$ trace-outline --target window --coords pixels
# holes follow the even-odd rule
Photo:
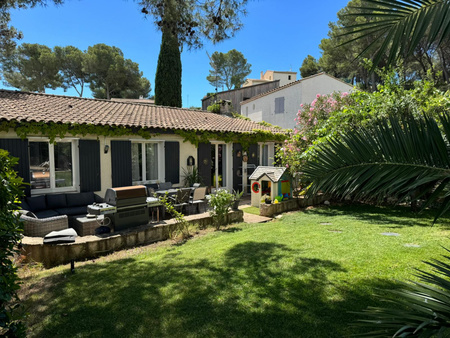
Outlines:
[[[278,97],[280,98],[275,98],[275,114],[280,114],[284,113],[284,97]]]
[[[291,80],[291,75],[288,75],[288,80]]]
[[[145,182],[150,183],[155,183],[158,181],[164,181],[161,177],[162,172],[161,167],[163,161],[161,157],[163,153],[161,148],[163,143],[151,142],[137,142],[132,144],[132,181],[137,184]]]
[[[78,180],[77,145],[77,140],[63,140],[53,143],[46,141],[36,141],[30,140],[29,147],[31,189],[40,193],[77,190]]]

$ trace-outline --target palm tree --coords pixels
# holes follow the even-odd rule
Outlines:
[[[305,177],[313,182],[306,194],[313,195],[320,191],[344,198],[348,196],[361,200],[381,200],[388,196],[395,196],[400,200],[411,195],[411,191],[420,191],[416,198],[427,196],[425,206],[438,199],[442,199],[441,206],[436,218],[443,214],[450,206],[450,143],[450,115],[446,114],[441,116],[439,121],[426,117],[420,120],[407,117],[400,121],[392,117],[387,121],[381,121],[373,127],[352,130],[320,144],[313,158],[304,165],[303,170]],[[427,263],[435,269],[432,273],[417,271],[421,282],[403,283],[401,289],[383,291],[382,298],[390,303],[391,307],[370,307],[360,314],[368,318],[359,320],[360,324],[371,331],[360,336],[381,337],[450,337],[450,256],[445,256],[447,262],[435,260]]]
[[[374,67],[376,67],[383,56],[388,55],[388,64],[392,65],[399,59],[411,55],[420,42],[429,45],[435,42],[439,46],[446,37],[450,36],[450,0],[363,0],[361,7],[353,7],[357,12],[345,14],[349,16],[363,16],[371,19],[367,22],[346,27],[347,32],[342,35],[358,34],[357,36],[346,42],[348,43],[374,34],[378,37],[360,54],[362,55],[373,50],[376,45],[382,42],[375,55],[373,61]]]
[[[427,197],[425,207],[438,199],[442,200],[441,207],[436,217],[437,218],[450,208],[450,159],[449,155],[450,149],[449,143],[450,137],[450,115],[445,114],[440,117],[441,128],[435,119],[427,118],[416,120],[409,116],[400,121],[392,116],[389,120],[380,121],[373,127],[350,130],[339,137],[334,137],[319,145],[315,155],[301,168],[305,179],[313,183],[306,194],[313,195],[320,191],[342,198],[350,197],[357,200],[381,201],[388,197],[395,197],[400,201],[408,197],[412,197],[416,199]]]

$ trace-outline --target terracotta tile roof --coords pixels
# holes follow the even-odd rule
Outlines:
[[[264,130],[276,133],[283,132],[279,129],[268,127],[242,119],[232,118],[203,111],[135,103],[118,102],[106,100],[74,97],[27,92],[4,90],[0,90],[0,120],[15,121],[27,121],[103,125],[132,127],[156,128],[224,132],[251,132],[255,130]]]
[[[352,87],[352,86],[347,83],[324,72],[322,72],[305,78],[303,78],[294,82],[289,83],[285,85],[274,89],[255,96],[241,102],[241,106],[242,105],[265,96],[284,89],[298,84],[304,81],[321,75],[325,75],[329,77],[339,81]]]

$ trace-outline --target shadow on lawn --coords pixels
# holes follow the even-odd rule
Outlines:
[[[341,266],[331,261],[304,257],[302,252],[294,250],[280,244],[250,241],[235,245],[224,254],[222,262],[212,264],[206,259],[184,261],[182,256],[166,256],[163,262],[156,263],[140,260],[126,259],[79,268],[76,274],[57,280],[53,277],[42,280],[41,286],[51,282],[51,287],[30,291],[26,304],[31,315],[29,322],[30,334],[34,336],[124,337],[133,336],[164,337],[196,336],[201,337],[341,337],[356,332],[347,325],[356,318],[346,311],[358,311],[376,303],[371,294],[374,288],[394,287],[389,282],[372,280],[356,281],[350,280],[345,286],[335,287],[326,277],[333,273],[345,273]]]
[[[413,212],[410,207],[395,206],[385,207],[362,204],[351,204],[353,205],[334,206],[305,210],[305,213],[318,214],[328,216],[345,215],[366,222],[377,224],[385,224],[389,225],[393,223],[399,224],[398,228],[404,226],[421,226],[430,227],[438,210],[425,210],[422,212]],[[446,228],[450,228],[450,216],[448,213],[436,221],[437,223]]]

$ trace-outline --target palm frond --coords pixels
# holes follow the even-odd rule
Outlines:
[[[375,39],[385,39],[383,44],[376,50],[372,48],[364,52],[371,51],[374,55],[374,60],[373,67],[377,66],[383,56],[388,56],[388,64],[392,65],[399,57],[405,57],[411,54],[418,44],[422,41],[429,45],[435,42],[439,45],[450,33],[450,0],[445,0],[363,0],[361,7],[349,7],[357,11],[345,15],[347,16],[362,16],[370,19],[365,23],[347,26],[341,36],[347,36],[357,34],[356,39],[361,39],[369,34],[373,34]]]
[[[366,328],[370,331],[358,336],[383,337],[404,337],[408,336],[427,337],[449,337],[450,331],[450,264],[443,261],[433,260],[430,262],[424,262],[433,268],[433,272],[426,272],[419,270],[418,276],[421,282],[400,283],[401,288],[394,290],[383,290],[383,296],[379,296],[380,299],[391,305],[391,307],[369,307],[362,312],[353,312],[366,318],[358,321],[354,326],[362,326]],[[448,262],[450,257],[444,256]]]
[[[420,192],[415,198],[429,195],[427,205],[440,198],[450,183],[450,164],[448,138],[450,131],[450,119],[449,115],[443,115],[440,122],[444,131],[440,130],[438,122],[431,118],[425,118],[421,120],[415,120],[411,117],[400,121],[394,118],[387,120],[381,121],[372,128],[363,128],[347,132],[339,137],[332,138],[320,145],[314,157],[303,166],[302,170],[307,180],[313,182],[307,193],[310,197],[320,191],[340,198],[350,198],[366,201],[382,201],[388,197],[395,197],[402,200],[414,191]],[[450,201],[446,199],[442,206],[443,210],[450,207]]]

